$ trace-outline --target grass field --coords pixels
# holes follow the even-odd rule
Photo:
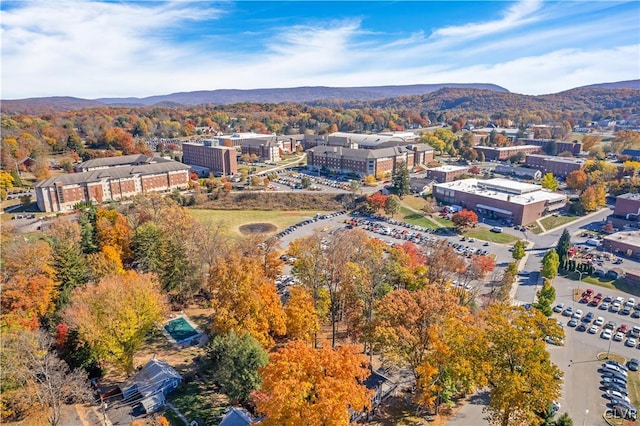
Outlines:
[[[463,233],[467,237],[471,237],[475,238],[479,240],[487,241],[496,243],[507,244],[514,243],[520,239],[507,233],[494,233],[487,229],[481,228],[476,228]]]
[[[540,222],[546,230],[550,230],[559,226],[564,225],[573,221],[577,220],[579,218],[576,216],[562,216],[548,216],[544,218],[540,219]]]
[[[245,210],[219,210],[189,209],[190,214],[206,226],[214,226],[221,224],[224,229],[232,234],[240,235],[238,228],[242,225],[252,223],[271,223],[277,227],[277,232],[303,220],[314,217],[318,213],[324,212],[307,210],[301,211],[267,211]]]
[[[400,214],[396,216],[396,219],[403,221],[410,224],[419,226],[430,229],[436,229],[440,227],[432,221],[425,217],[420,214],[408,209],[405,207],[401,207]]]
[[[404,197],[401,201],[401,203],[413,209],[418,210],[422,210],[426,203],[425,199],[421,197],[411,196],[413,195],[409,195]]]

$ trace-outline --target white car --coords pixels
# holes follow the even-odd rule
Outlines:
[[[617,391],[609,390],[608,389],[606,393],[609,399],[613,398],[626,401],[627,403],[631,403],[629,397]]]
[[[577,319],[581,319],[583,315],[583,311],[579,309],[575,311],[575,312],[572,316],[572,318]]]
[[[634,347],[637,345],[637,341],[636,338],[632,337],[630,337],[626,340],[625,345],[629,347]]]
[[[594,325],[597,326],[602,326],[604,323],[604,318],[602,317],[596,317],[598,318],[594,321]]]
[[[608,310],[610,308],[610,304],[607,302],[603,302],[599,307],[600,310]]]
[[[563,303],[558,303],[553,309],[553,311],[557,313],[561,313],[564,309],[565,304]]]
[[[614,335],[613,340],[616,341],[622,341],[624,338],[624,334],[622,332],[618,332]]]
[[[616,302],[614,302],[609,309],[612,312],[618,312],[620,309],[620,303]]]
[[[599,332],[599,327],[597,325],[593,325],[588,329],[588,333],[593,334],[597,334],[598,330]]]
[[[612,334],[611,330],[605,329],[600,335],[601,338],[603,339],[610,340],[612,336]]]
[[[602,369],[604,372],[613,373],[624,376],[626,379],[627,375],[626,372],[619,367],[614,365],[606,364],[604,365],[603,365]]]

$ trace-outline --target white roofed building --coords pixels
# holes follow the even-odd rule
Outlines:
[[[433,194],[438,201],[462,206],[462,207],[490,217],[502,218],[519,225],[526,225],[547,214],[563,207],[567,201],[565,195],[546,190],[539,185],[524,183],[500,178],[485,180],[472,178],[447,183],[435,184],[433,188]]]

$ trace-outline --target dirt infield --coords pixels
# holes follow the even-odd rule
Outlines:
[[[248,224],[244,224],[239,227],[239,232],[246,235],[249,234],[265,234],[277,231],[277,228],[274,224],[268,223],[250,223]]]

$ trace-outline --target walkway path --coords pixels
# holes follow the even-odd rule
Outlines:
[[[167,402],[167,406],[183,421],[185,425],[189,425],[189,422],[187,418],[179,411],[175,405],[169,402]]]

